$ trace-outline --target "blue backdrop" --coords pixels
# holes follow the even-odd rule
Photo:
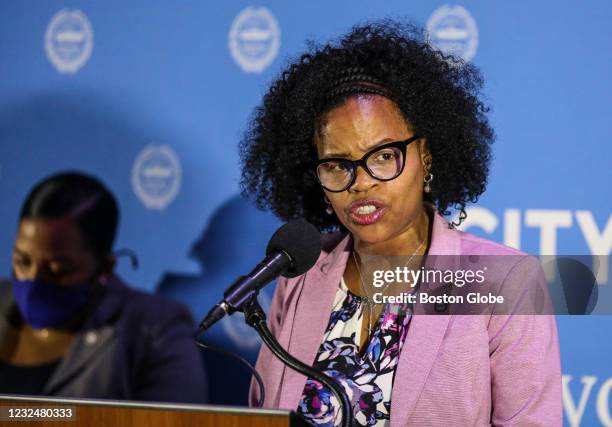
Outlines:
[[[217,299],[227,284],[261,257],[268,237],[280,222],[268,214],[259,212],[238,197],[239,165],[237,143],[265,89],[289,57],[299,54],[308,38],[323,40],[340,35],[355,23],[372,18],[404,16],[428,27],[433,43],[479,65],[485,75],[487,96],[494,109],[490,117],[498,135],[489,187],[466,223],[468,230],[535,254],[609,254],[612,246],[610,136],[612,132],[611,76],[612,4],[606,1],[467,2],[451,5],[428,1],[336,1],[284,2],[118,1],[100,2],[65,0],[40,2],[3,1],[0,10],[0,273],[10,275],[12,248],[19,206],[34,182],[57,170],[80,169],[101,176],[121,201],[122,219],[117,246],[135,250],[142,265],[137,272],[121,261],[118,271],[131,285],[153,292],[159,291],[188,303],[197,318]],[[559,317],[564,381],[565,423],[570,426],[612,425],[611,317]],[[211,330],[210,340],[254,358],[260,341],[236,317]],[[216,401],[240,403],[245,399],[232,389],[243,391],[247,375],[238,368],[231,369],[232,378],[223,381],[217,368],[211,370]],[[221,361],[211,357],[210,366],[217,367]],[[610,272],[600,270],[602,284]],[[264,300],[269,300],[272,289],[265,290]]]

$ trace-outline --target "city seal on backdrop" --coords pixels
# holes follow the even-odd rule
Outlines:
[[[265,7],[250,6],[240,12],[236,17],[232,23],[229,34],[229,49],[233,58],[245,73],[260,73],[272,63],[277,56],[280,46],[280,28],[276,19],[272,13]]]
[[[48,59],[59,72],[65,74],[73,74],[79,71],[83,67],[90,57],[93,49],[93,32],[91,24],[83,12],[75,9],[63,9],[53,16],[47,27],[45,38],[45,49]]]
[[[467,62],[471,60],[476,54],[478,43],[478,29],[475,21],[471,14],[463,7],[458,5],[444,5],[434,11],[427,22],[427,31],[429,34],[431,44],[442,51],[451,54],[461,57]]]
[[[148,145],[139,153],[134,162],[132,170],[132,184],[134,192],[143,204],[149,209],[163,209],[171,203],[180,191],[182,174],[181,165],[178,157],[169,145]]]

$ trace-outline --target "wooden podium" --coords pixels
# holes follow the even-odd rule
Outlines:
[[[157,427],[173,426],[182,427],[223,427],[304,427],[308,425],[294,412],[278,410],[256,409],[235,407],[122,401],[85,399],[68,399],[26,396],[0,395],[0,426],[15,427],[27,426],[38,427],[54,426],[71,427],[79,426],[92,427],[126,427],[130,426]]]

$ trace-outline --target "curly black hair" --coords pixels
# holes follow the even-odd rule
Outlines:
[[[343,228],[336,216],[325,214],[324,193],[313,172],[317,155],[314,138],[325,113],[355,94],[347,93],[329,102],[330,84],[349,69],[363,70],[374,82],[380,82],[417,134],[426,138],[432,160],[431,173],[435,176],[430,193],[424,193],[424,199],[434,204],[439,213],[450,215],[449,206],[459,210],[459,223],[466,217],[465,208],[467,202],[474,203],[485,190],[494,134],[486,116],[489,110],[482,97],[483,81],[479,70],[471,64],[435,49],[427,41],[426,33],[418,26],[391,20],[385,20],[356,26],[338,41],[325,44],[308,43],[308,51],[290,63],[271,86],[257,109],[240,145],[242,168],[241,188],[243,195],[254,200],[259,208],[272,210],[280,219],[287,220],[303,217],[324,231]]]

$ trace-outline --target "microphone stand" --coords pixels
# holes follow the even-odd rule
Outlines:
[[[352,427],[352,415],[351,404],[347,396],[340,383],[336,382],[336,380],[310,366],[307,365],[295,358],[286,351],[282,347],[271,333],[266,323],[266,315],[257,300],[257,293],[242,305],[241,309],[244,313],[246,323],[255,329],[263,341],[273,354],[281,360],[284,364],[302,374],[318,381],[328,387],[341,405],[342,427]]]

